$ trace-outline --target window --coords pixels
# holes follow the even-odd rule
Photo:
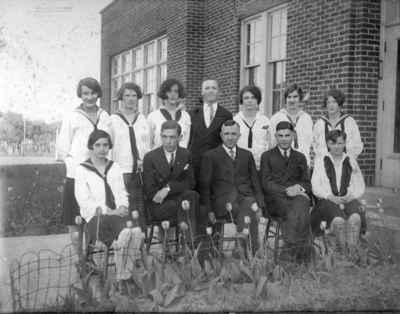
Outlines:
[[[158,107],[159,101],[156,94],[161,82],[167,78],[167,37],[161,37],[122,53],[113,57],[111,63],[112,68],[111,71],[112,76],[111,81],[111,94],[112,106],[111,111],[118,110],[118,102],[116,99],[116,94],[119,88],[124,82],[133,81],[141,87],[143,93],[143,97],[139,102],[139,110],[146,115]]]
[[[286,78],[286,43],[287,21],[287,11],[285,6],[280,6],[279,8],[256,15],[247,19],[242,22],[242,53],[241,62],[242,66],[241,77],[241,86],[248,85],[257,85],[261,89],[263,96],[263,100],[259,110],[269,115],[279,110],[284,102],[284,93]]]

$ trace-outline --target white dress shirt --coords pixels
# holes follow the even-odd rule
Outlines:
[[[63,160],[66,166],[66,176],[69,178],[75,178],[75,170],[78,165],[89,158],[89,151],[87,147],[87,144],[89,136],[94,130],[94,125],[89,119],[86,113],[81,108],[77,108],[66,116],[62,122],[61,128],[57,138],[57,145],[56,143],[58,159]],[[97,119],[98,121],[97,128],[105,131],[110,134],[111,132],[111,120],[109,114],[99,107],[97,114]]]
[[[161,127],[163,123],[167,120],[159,109],[157,109],[149,114],[147,118],[148,123],[150,128],[150,144],[151,142],[150,148],[153,149],[161,146]],[[182,139],[179,144],[182,147],[187,148],[189,141],[190,137],[191,121],[190,115],[185,110],[181,110],[181,116],[178,122],[181,127],[182,131]]]
[[[283,158],[284,156],[285,158],[285,150],[280,148],[278,145],[278,148]],[[289,158],[291,153],[291,149],[289,147],[286,151],[287,157]]]
[[[81,165],[76,168],[75,179],[75,196],[80,208],[80,214],[88,223],[96,214],[96,208],[101,207],[104,215],[106,212],[106,199],[104,181],[99,175]],[[125,188],[122,171],[119,165],[115,161],[107,173],[107,181],[114,195],[116,207],[124,206],[128,207],[128,195]]]
[[[295,130],[297,134],[298,144],[298,148],[297,150],[304,154],[306,158],[308,166],[310,166],[310,150],[313,140],[313,122],[311,116],[307,113],[301,110],[300,110],[296,118],[296,123]],[[276,146],[276,140],[275,136],[276,128],[277,124],[282,121],[286,121],[291,122],[288,117],[288,113],[285,109],[281,109],[272,116],[270,121],[271,137],[271,148]],[[294,148],[294,141],[291,147]]]
[[[120,166],[124,174],[125,173],[131,173],[133,168],[133,157],[130,142],[129,127],[117,114],[111,114],[111,120],[112,130],[111,135],[113,143],[112,155],[112,160],[116,161]],[[133,125],[139,157],[138,155],[139,160],[143,160],[144,155],[150,150],[150,128],[144,115],[139,112],[137,119]]]
[[[213,111],[213,117],[214,119],[218,106],[217,102],[216,102],[211,105],[206,103],[203,104],[203,111],[205,124],[207,128],[209,128],[212,122],[212,120],[210,120],[210,108],[212,105]]]
[[[164,151],[165,156],[167,160],[167,163],[170,164],[171,162],[172,156],[174,157],[173,161],[175,162],[176,158],[176,154],[177,150],[173,151],[174,152],[169,152],[164,149],[163,151]]]
[[[311,181],[312,185],[312,189],[315,196],[319,198],[326,199],[331,195],[333,195],[329,179],[326,172],[324,162],[324,157],[327,156],[331,159],[335,169],[336,180],[337,186],[338,191],[340,191],[341,185],[341,181],[343,165],[343,162],[348,155],[349,159],[352,170],[350,182],[346,193],[354,198],[360,198],[364,194],[365,190],[365,184],[363,176],[361,171],[357,162],[353,157],[344,153],[340,163],[335,163],[331,155],[328,152],[328,154],[320,156],[315,160],[313,173]]]
[[[240,125],[240,131],[241,135],[238,141],[237,145],[242,148],[246,149],[252,152],[256,165],[257,169],[260,169],[260,165],[261,157],[262,153],[268,150],[270,146],[271,135],[269,130],[270,126],[270,122],[268,118],[264,115],[258,112],[257,113],[254,120],[252,130],[253,135],[252,140],[252,146],[250,149],[248,146],[249,127],[244,122],[251,126],[251,124],[247,122],[244,116],[242,111],[240,111],[232,118]]]
[[[346,139],[346,153],[351,156],[357,159],[359,155],[363,149],[363,145],[360,134],[358,126],[355,120],[350,116],[346,116],[344,122],[344,127],[347,138]],[[327,119],[323,117],[319,118],[314,126],[313,133],[313,147],[316,157],[328,154],[325,136],[325,124],[327,124]],[[341,129],[341,125],[340,120],[333,127],[328,122],[328,130]]]

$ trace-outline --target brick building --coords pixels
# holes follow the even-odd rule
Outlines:
[[[240,87],[250,83],[258,85],[263,90],[263,100],[260,109],[269,116],[282,106],[284,86],[293,82],[299,83],[311,96],[305,108],[316,119],[320,114],[323,95],[330,87],[338,87],[344,91],[347,98],[344,110],[353,115],[359,124],[365,148],[359,161],[368,183],[389,186],[400,186],[400,66],[398,62],[400,30],[400,1],[395,0],[154,0],[115,0],[102,10],[101,73],[101,82],[104,89],[103,106],[112,111],[116,109],[115,91],[125,80],[133,80],[143,87],[145,95],[140,104],[142,111],[146,113],[160,105],[156,93],[160,82],[168,76],[180,79],[186,85],[186,103],[189,107],[194,105],[199,98],[201,81],[206,78],[216,78],[219,82],[221,91],[220,102],[234,112],[238,110],[237,96]]]

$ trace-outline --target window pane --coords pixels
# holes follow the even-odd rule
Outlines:
[[[134,75],[133,79],[135,83],[141,87],[143,87],[143,71],[136,71],[135,73],[134,71],[133,77]]]
[[[122,76],[122,84],[126,82],[130,82],[131,80],[131,74],[126,74]]]
[[[278,111],[281,109],[281,94],[280,90],[274,90],[273,93],[273,100],[272,109],[273,113],[277,112]]]
[[[167,58],[167,39],[165,38],[159,41],[159,60],[161,61],[165,61]]]
[[[132,67],[131,61],[131,57],[130,52],[129,52],[122,54],[122,73],[128,72],[131,71],[131,65]]]
[[[262,28],[260,20],[256,20],[254,23],[254,29],[255,27],[254,34],[254,40],[258,42],[262,41],[264,33],[265,33]]]
[[[258,85],[259,66],[255,66],[247,69],[247,84],[250,85]]]
[[[149,65],[154,63],[154,43],[153,43],[146,45],[144,49],[145,57],[145,65]]]
[[[284,35],[279,38],[281,38],[280,43],[280,57],[278,58],[282,59],[286,59],[286,37],[287,39],[286,35]]]
[[[118,65],[119,61],[118,63],[119,56],[116,56],[112,58],[112,75],[117,75],[119,72]]]
[[[159,66],[159,82],[163,82],[167,77],[167,65],[165,64]]]
[[[246,43],[249,44],[251,43],[251,23],[248,23],[246,27]]]
[[[147,116],[150,112],[151,96],[150,94],[144,94],[142,100],[142,113]]]
[[[155,92],[156,83],[155,71],[155,67],[151,67],[153,68],[146,69],[144,73],[145,77],[145,88],[144,86],[145,93],[151,93]]]
[[[254,60],[253,64],[260,64],[263,58],[262,49],[262,47],[261,42],[256,42],[254,46]]]
[[[116,79],[112,79],[111,90],[111,94],[113,99],[115,97],[118,89],[119,88],[118,83],[118,78],[114,78]]]
[[[280,55],[281,43],[280,44],[281,38],[279,37],[274,37],[276,38],[272,38],[271,43],[271,53],[270,57],[272,60],[276,60],[280,59]]]
[[[134,68],[139,68],[143,66],[143,60],[142,49],[140,48],[134,50],[134,55],[133,59],[134,61]]]
[[[287,32],[287,11],[285,8],[283,11],[282,9],[281,16],[281,22],[280,33],[282,34],[286,34]]]
[[[280,23],[281,25],[280,16],[280,10],[279,12],[275,12],[271,14],[272,19],[271,24],[271,35],[272,37],[279,36],[280,32]]]

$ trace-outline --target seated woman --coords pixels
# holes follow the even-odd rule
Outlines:
[[[122,171],[119,165],[112,161],[107,159],[109,151],[112,147],[111,137],[108,133],[99,129],[95,129],[90,135],[88,141],[87,146],[90,151],[90,158],[80,164],[76,169],[75,186],[75,196],[80,208],[80,213],[87,223],[87,233],[88,237],[87,242],[94,244],[97,239],[109,247],[124,228],[128,219],[128,196],[125,188]],[[96,214],[100,211],[100,215]]]
[[[344,250],[347,244],[348,248],[354,248],[357,244],[361,230],[364,234],[366,227],[365,215],[360,211],[360,203],[357,199],[361,197],[365,190],[365,185],[362,173],[356,160],[351,156],[347,155],[344,151],[346,143],[346,134],[340,130],[332,130],[327,135],[327,139],[328,153],[316,159],[314,170],[312,177],[312,189],[314,194],[317,198],[316,204],[311,214],[311,223],[312,229],[315,234],[321,233],[321,222],[325,221],[327,225],[335,235],[340,249]]]

